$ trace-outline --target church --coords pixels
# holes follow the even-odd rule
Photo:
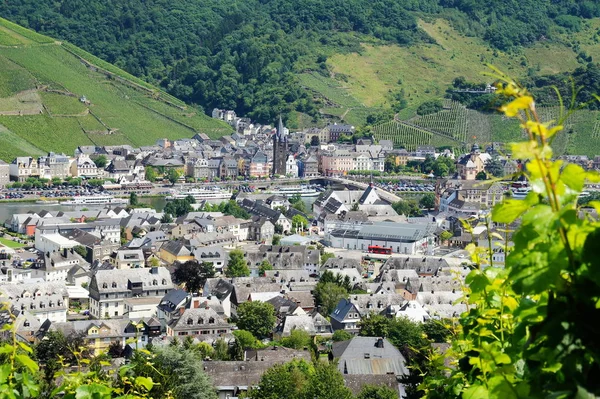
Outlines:
[[[286,163],[288,152],[288,140],[282,120],[280,115],[277,130],[273,137],[273,166],[272,175],[277,176],[279,175],[284,176],[286,175]]]

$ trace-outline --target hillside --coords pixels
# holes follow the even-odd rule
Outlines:
[[[232,130],[227,124],[216,121],[147,83],[103,61],[68,43],[62,43],[19,26],[0,18],[0,159],[8,161],[18,155],[39,155],[49,151],[64,152],[70,155],[78,145],[109,145],[128,144],[136,146],[154,144],[157,139],[165,137],[173,139],[192,136],[197,132],[204,132],[214,137],[228,133]]]

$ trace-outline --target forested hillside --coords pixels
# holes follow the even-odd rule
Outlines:
[[[279,113],[287,114],[293,110],[315,117],[325,104],[307,90],[298,75],[310,71],[329,78],[331,72],[327,60],[335,54],[364,53],[361,43],[372,41],[377,45],[392,44],[406,46],[434,42],[431,36],[418,25],[418,18],[445,18],[460,34],[476,37],[495,49],[508,51],[517,46],[529,46],[538,41],[551,42],[561,32],[575,32],[581,29],[583,19],[600,16],[600,5],[592,1],[560,0],[485,1],[469,0],[298,0],[195,1],[177,0],[62,0],[6,0],[0,3],[0,14],[18,23],[54,37],[71,42],[141,78],[160,85],[173,95],[209,110],[213,107],[232,108],[259,121],[272,122]]]

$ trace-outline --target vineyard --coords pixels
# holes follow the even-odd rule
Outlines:
[[[481,145],[485,145],[495,142],[513,142],[523,139],[523,134],[517,121],[507,119],[501,115],[492,113],[483,113],[468,109],[456,102],[445,100],[443,109],[437,113],[421,116],[416,116],[404,121],[396,120],[380,124],[372,128],[376,139],[388,139],[393,141],[395,146],[410,149],[423,145],[463,147],[468,149],[468,144],[475,142]],[[571,114],[564,122],[564,132],[555,138],[553,145],[556,155],[564,154],[593,156],[600,153],[600,113],[596,111],[580,110]],[[560,116],[559,107],[547,107],[538,109],[540,117],[544,120],[558,120]]]

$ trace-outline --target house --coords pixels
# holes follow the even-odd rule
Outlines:
[[[161,247],[159,251],[159,255],[160,259],[169,264],[177,262],[183,263],[186,261],[195,259],[193,252],[193,249],[188,240],[179,239],[165,242]]]
[[[476,180],[477,174],[485,170],[485,166],[487,161],[491,159],[490,155],[486,153],[481,153],[478,144],[473,144],[470,154],[467,154],[459,158],[457,165],[457,171],[460,176],[463,180]]]
[[[125,311],[123,302],[125,298],[140,297],[155,297],[157,306],[162,297],[174,288],[169,271],[163,267],[153,267],[151,268],[123,269],[105,270],[98,270],[92,278],[89,288],[90,292],[90,315],[98,319],[102,318],[121,317]]]
[[[356,335],[360,330],[358,325],[361,319],[360,313],[357,307],[350,300],[342,299],[330,315],[332,329],[335,331],[338,330],[343,330]]]
[[[111,254],[119,248],[119,244],[96,236],[96,235],[89,233],[80,229],[74,229],[73,231],[62,233],[67,235],[68,239],[75,241],[80,245],[86,247],[86,253],[85,260],[90,264],[97,260],[105,260],[109,258]]]
[[[339,371],[344,375],[352,375],[356,374],[369,375],[385,375],[390,374],[398,377],[402,377],[409,374],[405,359],[398,349],[385,338],[373,337],[359,337],[357,336],[348,341],[334,343],[332,349],[333,357],[338,360],[337,366]]]
[[[275,233],[275,228],[273,223],[267,218],[258,216],[254,216],[251,222],[247,222],[248,228],[248,240],[262,242],[270,241]]]
[[[16,157],[9,166],[9,171],[10,179],[14,181],[22,182],[26,181],[30,177],[39,177],[39,166],[36,158],[30,157]]]
[[[79,154],[70,166],[70,170],[71,176],[76,177],[95,178],[99,176],[99,170],[95,163],[92,160],[89,155],[85,154]]]
[[[224,250],[222,246],[210,246],[208,247],[200,247],[196,248],[193,252],[195,259],[199,262],[206,262],[211,263],[213,267],[217,273],[222,273],[227,264],[228,256]]]
[[[228,323],[211,308],[207,306],[198,308],[185,309],[179,318],[172,321],[167,325],[166,332],[167,336],[180,338],[189,336],[203,340],[207,338],[215,339],[231,332],[232,325]]]
[[[293,178],[298,177],[298,166],[297,162],[295,158],[291,153],[287,158],[285,165],[286,176],[293,177]]]
[[[49,282],[63,282],[67,281],[68,275],[71,270],[82,267],[87,270],[89,268],[89,264],[76,252],[72,249],[63,248],[58,251],[52,251],[40,252],[37,258],[32,265],[32,278],[39,278]]]
[[[69,157],[64,154],[58,154],[51,152],[46,155],[38,158],[38,162],[40,173],[40,177],[48,179],[58,178],[63,179],[71,175],[70,170],[70,161]]]
[[[69,295],[65,284],[56,282],[44,282],[40,283],[12,284],[6,284],[0,285],[0,301],[9,303],[15,309],[22,312],[26,312],[33,316],[41,323],[49,320],[52,322],[62,322],[66,321],[67,313],[69,306]]]
[[[139,268],[145,266],[145,260],[143,252],[141,249],[127,249],[123,248],[117,250],[111,254],[109,261],[118,269],[122,269]]]
[[[6,185],[10,183],[10,165],[8,164],[4,161],[0,160],[0,189],[1,189],[7,186]]]
[[[274,339],[281,339],[287,337],[289,337],[294,330],[299,330],[307,332],[310,336],[316,336],[327,337],[333,334],[332,324],[327,319],[317,312],[312,313],[314,314],[292,315],[287,315],[277,327],[274,334]]]

